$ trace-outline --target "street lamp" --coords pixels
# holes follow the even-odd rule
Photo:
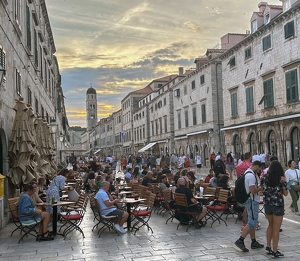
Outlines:
[[[50,126],[50,132],[51,134],[55,134],[57,130],[58,124],[56,122],[55,118],[51,118],[50,121],[49,128]]]
[[[64,136],[61,132],[59,138],[61,146],[60,151],[60,164],[62,161],[62,145],[64,138]]]

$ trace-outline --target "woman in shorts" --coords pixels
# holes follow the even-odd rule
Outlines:
[[[284,173],[283,169],[281,165],[278,161],[273,161],[271,164],[267,173],[263,178],[261,182],[263,190],[263,197],[265,213],[268,220],[268,226],[266,234],[267,240],[267,245],[266,249],[267,253],[273,255],[273,257],[281,257],[284,255],[278,251],[279,233],[280,228],[282,223],[284,212],[284,200],[283,196],[287,196],[288,193],[284,177]],[[271,240],[273,244],[273,248],[271,248]]]

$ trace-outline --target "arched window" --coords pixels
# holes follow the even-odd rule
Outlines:
[[[291,150],[292,159],[296,161],[300,160],[300,147],[299,149],[300,143],[300,129],[296,127],[295,126],[292,130],[291,135]]]
[[[254,133],[252,132],[250,135],[249,142],[250,148],[250,152],[252,152],[257,150],[257,143],[256,138]]]
[[[234,154],[236,159],[240,159],[241,157],[242,152],[241,145],[240,137],[237,135],[235,135],[234,140]]]
[[[269,132],[268,137],[268,149],[271,154],[272,155],[276,156],[278,155],[277,152],[277,146],[278,148],[275,137],[275,133],[273,130]]]

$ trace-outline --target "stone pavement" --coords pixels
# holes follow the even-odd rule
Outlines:
[[[196,260],[265,260],[270,259],[263,249],[259,250],[252,250],[248,253],[243,253],[233,245],[240,234],[241,220],[235,224],[235,219],[229,215],[227,225],[215,223],[211,229],[209,221],[207,226],[198,231],[192,227],[186,233],[186,227],[181,225],[177,231],[176,229],[178,222],[175,220],[165,225],[166,218],[154,213],[151,218],[150,223],[153,229],[154,233],[148,232],[146,228],[143,228],[134,235],[130,233],[118,236],[115,232],[105,231],[99,239],[96,231],[92,232],[91,229],[94,225],[92,212],[88,206],[88,212],[85,216],[82,225],[85,235],[84,239],[79,232],[74,232],[65,240],[57,235],[54,241],[46,242],[37,242],[31,237],[25,238],[19,245],[17,242],[21,235],[17,232],[11,237],[9,236],[15,225],[10,222],[4,229],[0,230],[0,260],[11,261],[19,260],[42,261],[50,261],[54,260],[61,261],[75,260],[80,261],[95,261],[103,260],[107,261],[130,260],[134,261],[145,260],[187,260],[191,261]],[[299,260],[300,249],[299,246],[299,239],[300,217],[294,215],[287,206],[291,203],[289,194],[286,198],[286,214],[282,226],[283,232],[280,233],[280,239],[279,248],[285,255],[284,260]],[[256,231],[257,240],[264,244],[266,243],[265,234],[267,225],[267,221],[262,213],[260,215],[261,230]],[[250,240],[248,236],[245,240],[246,246],[250,248]]]

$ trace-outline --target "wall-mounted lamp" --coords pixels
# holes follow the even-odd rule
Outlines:
[[[59,138],[60,142],[63,142],[64,138],[64,136],[61,132]]]
[[[3,67],[2,69],[2,67],[1,65],[0,70],[0,88],[3,80],[4,75],[5,77],[6,71]]]
[[[58,124],[56,122],[55,118],[51,118],[50,121],[49,128],[50,126],[50,132],[51,134],[55,134],[57,130]]]

